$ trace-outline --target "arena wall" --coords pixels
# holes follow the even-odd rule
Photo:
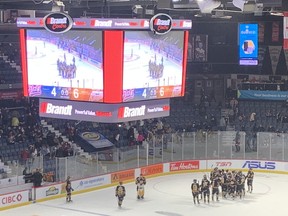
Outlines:
[[[138,168],[120,171],[98,176],[75,180],[72,181],[72,187],[74,190],[73,194],[78,194],[113,186],[115,186],[120,181],[127,183],[134,182],[135,178],[141,173],[148,178],[166,175],[192,172],[205,173],[210,172],[213,168],[217,167],[221,169],[241,170],[245,172],[249,169],[252,168],[254,172],[261,172],[279,174],[288,174],[288,162],[257,160],[240,160],[222,159],[220,160],[189,160],[172,162],[155,164]],[[56,184],[34,188],[31,190],[26,190],[0,195],[0,211],[10,208],[31,204],[35,202],[41,202],[47,200],[59,198],[65,196],[65,182],[61,182]]]

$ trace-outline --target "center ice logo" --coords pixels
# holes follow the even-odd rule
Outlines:
[[[63,33],[69,31],[72,27],[73,21],[71,17],[67,14],[59,12],[60,13],[51,13],[44,17],[44,26],[46,29],[47,30],[53,33]]]
[[[162,13],[161,13],[152,17],[150,21],[150,28],[154,33],[158,35],[162,35],[168,33],[172,28],[172,19],[169,15]]]

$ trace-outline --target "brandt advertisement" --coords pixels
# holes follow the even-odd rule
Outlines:
[[[148,119],[169,116],[170,112],[170,100],[166,99],[146,101],[126,103],[116,104],[106,104],[83,102],[60,100],[44,99],[40,99],[39,111],[39,115],[43,117],[65,119],[85,121],[101,122],[108,123],[114,123],[132,121],[143,119]]]

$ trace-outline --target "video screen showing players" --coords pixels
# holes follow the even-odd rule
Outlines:
[[[183,65],[183,57],[184,35],[184,31],[172,31],[164,35],[156,35],[151,32],[141,31],[125,31],[124,48],[123,79],[123,102],[163,98],[176,97],[181,96],[182,87]]]
[[[99,102],[103,101],[103,64],[102,31],[87,31],[75,30],[60,34],[51,33],[46,30],[32,29],[27,29],[26,38],[27,55],[29,96],[36,97],[55,98]]]

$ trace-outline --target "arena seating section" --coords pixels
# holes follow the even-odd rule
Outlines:
[[[288,132],[288,115],[286,102],[260,101],[240,101],[237,107],[237,111],[231,119],[224,110],[230,110],[229,101],[233,98],[227,98],[226,103],[221,103],[214,101],[209,101],[205,94],[202,94],[201,103],[197,104],[192,102],[191,87],[193,85],[192,78],[188,76],[186,82],[186,93],[185,97],[171,99],[171,112],[169,117],[160,119],[146,120],[143,122],[135,122],[127,124],[122,124],[121,127],[117,124],[105,124],[88,122],[66,121],[54,119],[45,119],[46,123],[52,126],[71,142],[75,143],[86,152],[95,152],[96,149],[77,138],[77,132],[84,131],[96,130],[104,136],[118,147],[128,146],[137,144],[137,141],[131,139],[131,132],[128,126],[133,126],[140,133],[147,137],[151,133],[155,135],[182,131],[191,132],[204,131],[202,130],[215,131],[219,130],[219,122],[221,118],[225,118],[230,130],[246,131],[248,136],[252,136],[255,133],[260,131],[279,132]],[[41,120],[38,114],[38,99],[29,100],[24,98],[20,100],[1,100],[0,107],[1,111],[0,116],[0,160],[6,164],[13,161],[23,162],[21,156],[26,149],[32,155],[34,148],[38,149],[38,155],[43,153],[46,147],[50,149],[50,153],[46,160],[46,171],[52,171],[55,166],[55,161],[53,157],[64,157],[75,153],[73,148],[67,144],[61,145],[62,140],[53,133],[49,132],[46,126],[41,124]],[[0,84],[21,83],[20,55],[18,35],[0,34]],[[249,119],[252,113],[256,114],[256,120]],[[117,134],[122,135],[119,141],[115,140]]]

